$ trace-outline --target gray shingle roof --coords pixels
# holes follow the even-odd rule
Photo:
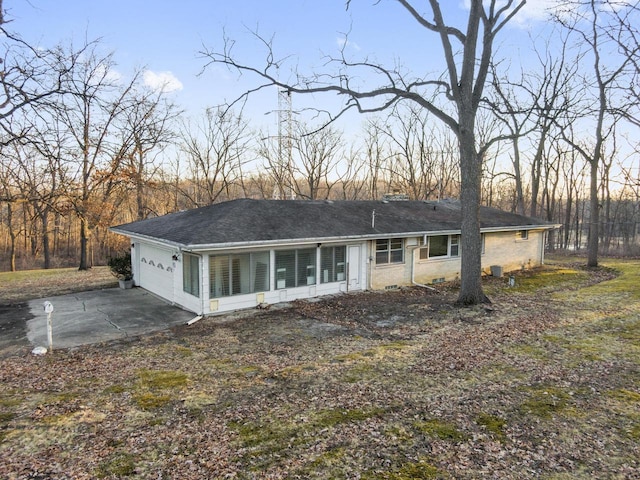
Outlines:
[[[461,223],[460,203],[453,201],[430,202],[416,201],[323,201],[239,199],[117,226],[111,228],[114,232],[126,235],[147,237],[173,244],[189,246],[258,242],[270,243],[292,240],[403,236],[412,233],[427,233],[441,231],[459,231]],[[486,207],[480,207],[481,229],[509,229],[542,226],[550,229],[554,226],[543,221]],[[372,217],[375,210],[375,223],[372,227]]]

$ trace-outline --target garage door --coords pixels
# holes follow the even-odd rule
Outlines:
[[[173,301],[173,264],[170,251],[147,245],[141,243],[139,262],[140,262],[139,269],[140,278],[137,282],[140,286],[170,301]]]

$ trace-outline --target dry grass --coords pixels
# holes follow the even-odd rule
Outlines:
[[[92,268],[86,271],[79,271],[75,268],[70,268],[43,270],[33,270],[14,272],[0,272],[0,284],[2,288],[0,292],[0,305],[23,302],[32,299],[96,289],[109,288],[117,286],[117,281],[106,266]]]
[[[485,279],[494,303],[488,307],[454,308],[455,288],[446,285],[437,293],[416,289],[339,296],[316,302],[297,302],[288,309],[256,312],[246,317],[207,318],[193,325],[126,342],[84,348],[43,357],[9,358],[0,363],[0,478],[17,478],[182,478],[441,479],[541,479],[640,478],[640,300],[636,294],[640,262],[610,263],[611,269],[587,270],[574,265],[559,265],[517,275],[517,288],[508,288],[505,279]]]

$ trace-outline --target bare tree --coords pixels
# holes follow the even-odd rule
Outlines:
[[[620,44],[625,44],[624,38],[629,39],[629,32],[626,27],[626,20],[633,18],[638,19],[638,2],[618,2],[614,5],[606,0],[573,0],[564,2],[565,8],[556,18],[577,40],[588,52],[592,61],[592,69],[585,78],[585,87],[593,93],[591,99],[593,106],[585,108],[584,115],[595,119],[593,130],[594,141],[587,145],[566,138],[590,166],[590,211],[587,266],[594,267],[598,265],[599,228],[601,207],[598,193],[600,185],[599,171],[603,157],[603,147],[608,136],[612,134],[616,116],[621,115],[621,111],[625,109],[620,96],[616,99],[617,88],[622,84],[626,84],[640,50],[640,44],[631,42],[631,50],[620,50]]]
[[[249,128],[241,114],[235,114],[232,110],[221,108],[208,108],[200,123],[195,126],[188,122],[183,125],[181,135],[181,147],[187,158],[187,164],[192,182],[180,191],[188,198],[194,206],[208,205],[218,200],[221,195],[226,194],[228,199],[230,189],[240,176],[244,164],[250,160],[250,143]]]
[[[58,64],[66,66],[66,73],[63,79],[64,94],[56,102],[51,104],[71,139],[69,146],[69,158],[66,163],[75,165],[74,182],[68,185],[70,189],[67,193],[73,204],[74,210],[80,222],[80,255],[79,270],[85,270],[91,267],[88,255],[88,244],[91,231],[105,213],[103,201],[118,184],[115,180],[115,175],[122,162],[118,154],[121,150],[114,135],[117,118],[122,115],[137,78],[137,73],[125,84],[114,70],[113,54],[100,55],[98,42],[90,42],[79,49],[59,47],[58,52]]]
[[[296,123],[298,131],[293,137],[292,145],[295,156],[292,165],[292,178],[296,195],[302,198],[311,199],[325,199],[329,198],[332,186],[336,180],[337,166],[341,159],[341,149],[343,145],[342,133],[330,126],[320,129],[308,127],[302,123]]]
[[[281,141],[279,137],[274,137],[267,134],[260,137],[259,143],[257,149],[258,157],[264,160],[263,168],[266,172],[266,175],[261,174],[253,180],[255,181],[259,180],[258,184],[262,193],[263,198],[286,199],[291,199],[295,198],[295,187],[293,177],[293,167],[291,158],[283,158]],[[270,188],[271,191],[264,190]]]
[[[15,182],[15,175],[16,167],[12,156],[7,154],[8,146],[0,146],[0,205],[4,205],[4,210],[2,216],[2,221],[8,230],[9,250],[8,254],[10,271],[16,271],[16,256],[18,229],[15,218],[15,208],[20,202],[24,202],[23,196]]]
[[[397,68],[377,64],[367,60],[353,62],[344,54],[329,61],[338,68],[337,72],[313,75],[298,75],[295,82],[284,82],[279,79],[278,68],[281,62],[276,61],[269,41],[262,39],[268,50],[265,65],[261,67],[242,63],[231,52],[232,42],[227,40],[224,51],[207,50],[203,53],[211,63],[222,63],[240,71],[257,75],[265,82],[252,91],[275,85],[296,94],[317,93],[335,93],[348,100],[338,116],[351,108],[361,112],[380,111],[402,100],[414,102],[446,124],[457,136],[460,154],[462,222],[462,253],[461,286],[458,302],[462,304],[474,304],[487,301],[481,286],[481,240],[479,224],[479,211],[481,196],[482,152],[478,149],[475,127],[476,114],[481,103],[490,65],[494,56],[493,47],[497,35],[525,4],[524,0],[489,1],[471,0],[465,32],[445,22],[439,0],[428,0],[430,15],[421,14],[416,5],[408,0],[397,0],[400,5],[415,22],[439,39],[446,64],[445,76],[424,75],[410,78]],[[384,79],[386,85],[361,91],[352,80],[353,69],[366,69]]]
[[[390,180],[387,174],[388,170],[387,165],[390,155],[389,150],[388,139],[380,133],[386,128],[384,122],[378,118],[368,120],[365,130],[364,139],[364,152],[366,164],[366,174],[363,180],[367,186],[366,199],[377,199],[381,197],[381,193],[384,193],[390,190]]]
[[[123,111],[122,119],[119,126],[121,138],[119,155],[122,159],[123,165],[121,174],[134,189],[136,201],[136,219],[141,220],[147,217],[149,210],[148,200],[150,196],[148,190],[151,180],[160,167],[157,163],[157,157],[177,138],[172,124],[181,112],[176,105],[168,100],[166,93],[163,89],[157,90],[143,89],[135,92],[128,101],[128,105]]]
[[[507,78],[494,71],[492,87],[496,97],[493,103],[493,112],[502,122],[508,133],[507,137],[511,145],[511,160],[516,197],[516,210],[521,214],[526,214],[526,199],[530,200],[529,210],[528,214],[534,217],[539,216],[540,189],[544,189],[545,152],[549,147],[548,142],[561,117],[566,117],[568,111],[579,104],[580,98],[574,79],[582,56],[569,55],[566,33],[562,37],[562,31],[555,29],[545,41],[542,49],[536,46],[537,67],[522,73],[518,79]],[[556,48],[551,46],[552,40],[560,45]],[[529,193],[525,199],[525,192]]]
[[[337,194],[333,194],[335,198],[345,200],[369,199],[364,192],[366,192],[368,184],[366,178],[359,174],[366,169],[367,161],[362,149],[355,146],[353,146],[338,167],[338,177],[336,183]]]
[[[57,211],[59,200],[63,197],[64,185],[67,181],[66,169],[63,163],[63,158],[65,154],[65,132],[63,128],[57,128],[55,118],[44,117],[39,112],[29,128],[29,141],[25,143],[13,143],[16,180],[22,183],[21,190],[24,196],[29,202],[41,225],[40,232],[45,269],[51,268],[51,258],[52,251],[51,233],[55,230],[50,227],[51,216]],[[32,233],[32,240],[36,241],[36,235]]]
[[[429,198],[432,192],[436,190],[436,170],[437,154],[432,145],[433,137],[432,124],[427,113],[413,105],[409,105],[406,109],[397,104],[392,109],[384,129],[379,132],[386,137],[390,146],[391,153],[388,167],[394,186],[400,188],[412,198],[417,200]]]

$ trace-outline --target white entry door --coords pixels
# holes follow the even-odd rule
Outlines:
[[[360,253],[362,248],[358,245],[353,246],[348,246],[348,283],[347,287],[348,291],[361,290],[361,270],[360,265],[361,257]]]

